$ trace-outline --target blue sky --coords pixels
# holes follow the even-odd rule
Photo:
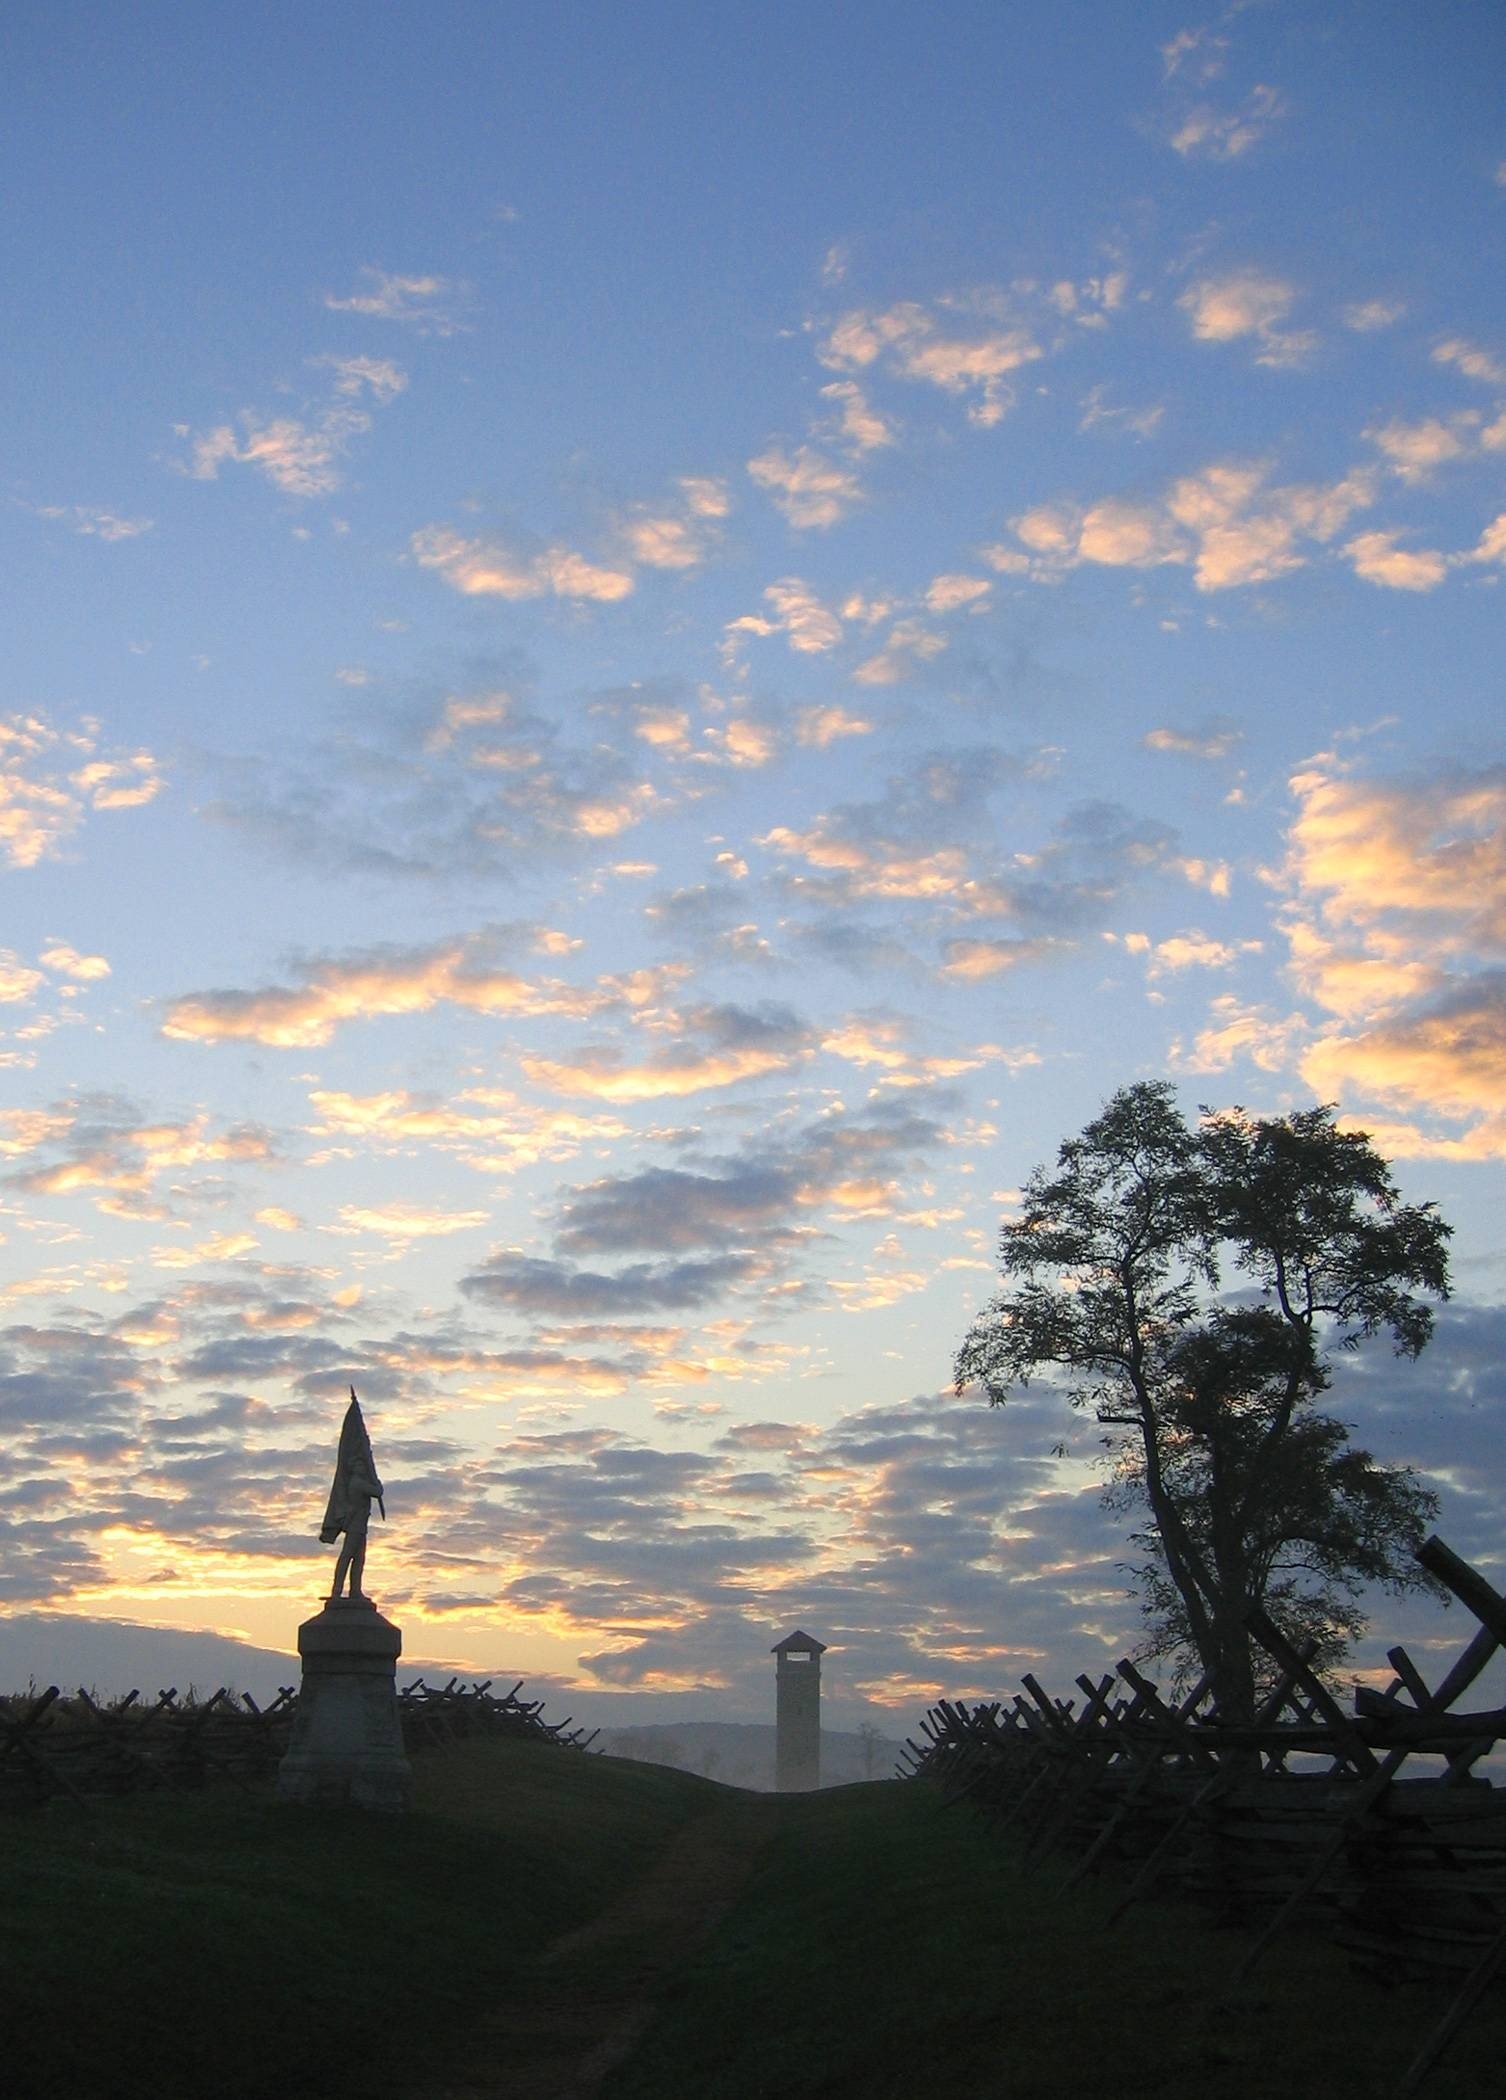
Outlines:
[[[1202,13],[1157,7],[370,8],[20,7],[8,17],[5,270],[13,307],[3,559],[12,585],[0,751],[0,1348],[4,1604],[290,1640],[326,1573],[313,1539],[346,1383],[360,1390],[392,1496],[371,1579],[417,1653],[611,1689],[761,1702],[768,1642],[797,1621],[832,1643],[827,1676],[874,1706],[1088,1668],[1134,1636],[1085,1441],[1041,1394],[1001,1417],[946,1386],[1020,1182],[1123,1083],[1170,1075],[1188,1105],[1337,1103],[1455,1223],[1458,1296],[1419,1368],[1367,1358],[1338,1388],[1368,1442],[1436,1479],[1450,1542],[1488,1562],[1497,1549],[1506,858],[1500,619],[1506,547],[1506,29],[1488,8],[1269,4]]]

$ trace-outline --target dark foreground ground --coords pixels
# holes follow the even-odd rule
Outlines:
[[[61,1806],[0,1824],[0,2075],[7,2094],[227,2099],[237,2096],[532,2096],[532,2100],[739,2100],[950,2093],[1028,2100],[1097,2091],[1170,2100],[1378,2100],[1392,2090],[1444,2001],[1423,1988],[1380,1989],[1312,1941],[1280,1948],[1237,1993],[1224,1988],[1245,1943],[1185,1910],[1143,1905],[1110,1932],[1108,1888],[1062,1893],[1052,1869],[1023,1870],[1006,1842],[917,1786],[884,1783],[789,1799],[747,1794],[681,1773],[518,1743],[472,1743],[420,1760],[418,1811],[404,1819],[314,1815],[237,1794],[138,1797],[86,1812]],[[1506,2087],[1506,1992],[1478,2013],[1428,2087],[1437,2100],[1499,2100]]]

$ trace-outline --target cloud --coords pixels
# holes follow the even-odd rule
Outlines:
[[[1227,969],[1237,961],[1242,953],[1259,951],[1262,944],[1258,941],[1231,943],[1206,935],[1198,927],[1148,944],[1146,951],[1148,976],[1152,979],[1193,969]]]
[[[797,710],[796,719],[796,741],[804,746],[822,749],[843,738],[871,734],[875,725],[871,720],[852,715],[840,707],[816,705]]]
[[[593,1321],[605,1318],[639,1318],[655,1312],[692,1310],[723,1299],[763,1268],[749,1255],[732,1254],[694,1260],[629,1264],[612,1273],[583,1268],[573,1263],[528,1256],[516,1249],[490,1255],[482,1267],[460,1279],[461,1291],[489,1307],[522,1313],[530,1317]]]
[[[469,287],[459,281],[436,275],[400,275],[364,265],[359,273],[363,288],[347,295],[325,294],[323,304],[327,310],[411,325],[419,334],[445,337],[453,334],[464,325],[463,314],[470,301]]]
[[[1084,803],[1070,809],[1032,850],[1002,851],[999,820],[989,810],[990,795],[1010,782],[1035,777],[1031,763],[991,749],[925,753],[876,801],[836,807],[805,827],[776,826],[760,841],[781,864],[781,879],[790,903],[809,905],[823,921],[811,938],[831,939],[833,912],[896,915],[914,940],[940,936],[944,969],[956,978],[980,977],[1062,953],[1059,944],[1105,921],[1128,891],[1147,879],[1182,878],[1220,892],[1227,884],[1226,870],[1180,858],[1174,832],[1108,803]],[[863,945],[859,928],[844,929],[850,960],[860,959]],[[889,968],[898,944],[892,937],[873,958]]]
[[[155,520],[139,517],[127,517],[97,506],[75,504],[71,505],[36,505],[36,515],[51,520],[68,522],[76,534],[96,537],[111,543],[132,539],[151,531]]]
[[[340,1227],[332,1229],[377,1236],[405,1244],[415,1239],[448,1236],[461,1231],[472,1230],[488,1222],[488,1212],[481,1210],[449,1212],[429,1207],[400,1202],[379,1206],[343,1205],[339,1209]]]
[[[267,1162],[276,1155],[270,1132],[250,1121],[217,1128],[207,1112],[182,1120],[146,1120],[130,1102],[113,1095],[90,1095],[58,1105],[44,1115],[11,1112],[0,1120],[0,1128],[10,1131],[9,1141],[0,1148],[15,1156],[41,1154],[41,1163],[19,1169],[7,1177],[9,1185],[31,1196],[65,1196],[99,1190],[128,1196],[148,1193],[163,1174],[209,1165]]]
[[[1335,483],[1270,487],[1268,463],[1224,461],[1174,481],[1158,499],[1141,502],[1109,497],[1087,506],[1066,502],[1040,506],[1010,520],[1023,554],[1002,546],[982,549],[985,559],[1005,573],[1022,572],[1048,582],[1084,563],[1140,568],[1191,563],[1195,586],[1204,593],[1274,580],[1306,565],[1309,543],[1327,544],[1355,511],[1374,501],[1373,476],[1356,469]]]
[[[312,1047],[327,1043],[339,1027],[353,1020],[425,1012],[442,1003],[491,1015],[589,1014],[601,1004],[601,995],[575,990],[554,979],[532,981],[498,964],[497,955],[505,940],[493,929],[420,948],[384,946],[339,956],[313,956],[298,964],[298,983],[247,990],[220,989],[185,995],[167,1003],[161,1031],[168,1039],[212,1042],[248,1040],[279,1048]]]
[[[674,572],[684,572],[702,565],[716,544],[715,526],[731,509],[726,483],[714,477],[681,477],[679,503],[669,508],[641,505],[619,522],[618,533],[628,559],[638,565]]]
[[[139,808],[156,797],[165,782],[160,763],[149,751],[101,747],[99,722],[88,716],[74,729],[59,728],[40,712],[0,717],[0,862],[15,868],[30,868],[57,856],[89,812]]]
[[[367,390],[378,404],[385,405],[406,389],[408,382],[406,372],[394,362],[362,356],[343,357],[330,355],[317,361],[333,370],[335,391],[342,396],[358,398]]]
[[[1141,739],[1145,747],[1151,750],[1215,762],[1228,758],[1244,740],[1245,731],[1229,717],[1212,717],[1201,724],[1187,727],[1165,725],[1154,728]]]
[[[650,1166],[597,1181],[567,1193],[556,1243],[567,1256],[634,1253],[673,1255],[697,1251],[789,1252],[807,1241],[821,1216],[833,1208],[850,1216],[862,1208],[879,1214],[900,1204],[903,1176],[943,1140],[943,1127],[912,1092],[899,1100],[884,1099],[853,1115],[832,1112],[787,1133],[758,1133],[740,1149],[693,1166]]]
[[[1370,333],[1381,331],[1391,326],[1404,315],[1407,309],[1404,301],[1397,299],[1374,298],[1366,301],[1352,303],[1342,308],[1341,315],[1344,325],[1355,332]]]
[[[961,938],[948,941],[944,946],[943,972],[947,976],[965,981],[980,981],[1026,965],[1057,959],[1071,952],[1076,943],[1048,936],[1035,937]]]
[[[1399,533],[1375,531],[1357,536],[1340,550],[1351,559],[1357,577],[1383,587],[1418,592],[1431,591],[1445,580],[1448,565],[1445,556],[1434,550],[1409,550],[1398,547]]]
[[[1156,404],[1141,409],[1111,405],[1108,399],[1109,387],[1101,384],[1090,389],[1078,405],[1082,411],[1077,428],[1082,434],[1099,428],[1114,432],[1123,430],[1142,438],[1152,435],[1160,425],[1165,413],[1164,404]]]
[[[1494,561],[1506,562],[1506,512],[1502,512],[1486,529],[1476,547],[1461,559],[1471,562]]]
[[[1188,314],[1194,337],[1203,342],[1226,343],[1254,335],[1259,345],[1256,363],[1269,366],[1282,366],[1300,362],[1317,342],[1311,333],[1284,333],[1277,326],[1287,315],[1297,295],[1293,285],[1249,267],[1218,277],[1198,281],[1178,298],[1177,305]]]
[[[1188,109],[1169,129],[1167,143],[1184,158],[1202,158],[1218,161],[1231,161],[1242,157],[1262,140],[1273,124],[1286,114],[1286,103],[1278,90],[1266,84],[1256,84],[1240,104],[1232,109],[1220,109],[1203,102]]]
[[[391,360],[330,354],[310,361],[330,374],[331,400],[305,406],[301,415],[268,416],[247,408],[235,419],[194,434],[186,425],[175,426],[179,435],[190,440],[190,453],[181,470],[196,480],[217,480],[226,465],[246,465],[261,474],[285,494],[304,499],[328,496],[341,485],[344,460],[353,442],[372,428],[370,409],[388,406],[407,386],[407,374]]]
[[[1428,483],[1440,467],[1468,457],[1474,452],[1481,419],[1477,412],[1467,411],[1445,418],[1429,417],[1410,425],[1398,419],[1366,429],[1365,436],[1383,455],[1390,469],[1404,482],[1415,485]]]
[[[855,682],[867,686],[897,684],[913,676],[918,667],[948,648],[948,638],[913,618],[898,622],[890,630],[880,651],[857,665],[851,674]]]
[[[1226,68],[1229,39],[1204,25],[1180,29],[1160,50],[1164,80],[1186,75],[1200,85],[1222,76]]]
[[[628,1062],[616,1046],[598,1046],[569,1061],[524,1055],[522,1067],[531,1081],[556,1093],[621,1103],[684,1097],[789,1069],[810,1055],[811,1047],[807,1031],[790,1009],[767,1005],[754,1008],[725,1005],[699,1007],[671,1018],[676,1041],[639,1062]]]
[[[28,1002],[45,981],[41,972],[24,965],[14,951],[0,948],[0,1004],[22,1004]]]
[[[567,547],[557,545],[529,558],[518,556],[494,542],[468,538],[445,526],[429,526],[412,534],[409,549],[420,566],[435,569],[452,588],[466,596],[498,596],[514,602],[551,595],[565,599],[612,603],[631,595],[635,584],[630,572],[596,565]]]
[[[1327,759],[1314,762],[1292,780],[1296,805],[1282,877],[1291,899],[1284,921],[1294,978],[1312,1001],[1334,1019],[1317,1027],[1300,1060],[1304,1080],[1321,1091],[1354,1090],[1363,1099],[1472,1125],[1463,1139],[1476,1143],[1500,1121],[1503,1065],[1503,961],[1506,957],[1506,773],[1497,768],[1394,779],[1348,777]]]
[[[1497,387],[1506,387],[1506,362],[1499,357],[1460,338],[1449,338],[1437,344],[1431,353],[1433,362],[1453,366],[1470,378]]]
[[[524,667],[509,657],[510,679],[457,692],[365,700],[328,737],[283,741],[263,755],[221,762],[222,791],[205,809],[212,820],[235,827],[276,854],[339,870],[426,881],[442,874],[499,875],[597,853],[606,841],[706,790],[708,763],[694,779],[683,767],[693,741],[676,742],[601,733],[598,714],[669,723],[680,708],[678,691],[614,690],[571,708],[570,734],[529,702]]]
[[[874,629],[909,605],[922,605],[931,615],[944,618],[959,611],[984,612],[991,588],[988,579],[957,573],[937,576],[917,601],[887,595],[871,599],[854,591],[835,604],[823,599],[801,577],[784,577],[764,589],[764,613],[742,615],[727,624],[722,656],[729,665],[737,663],[742,636],[765,638],[781,634],[796,654],[817,655],[836,650],[854,632]],[[948,639],[913,614],[893,621],[880,651],[853,667],[851,675],[858,684],[883,685],[896,683],[912,675],[918,665],[947,649]]]
[[[763,637],[783,633],[791,649],[800,654],[820,654],[839,646],[845,634],[841,616],[818,597],[813,588],[798,577],[785,577],[766,587],[762,595],[769,612],[764,615],[744,615],[728,624],[728,635],[745,633]]]
[[[747,472],[756,485],[765,491],[788,522],[797,529],[827,528],[841,521],[864,496],[855,474],[811,445],[802,443],[791,453],[776,445],[747,462]]]
[[[924,593],[926,606],[934,614],[942,615],[960,609],[981,610],[991,591],[989,580],[959,573],[937,575]]]
[[[1248,1005],[1233,994],[1222,994],[1211,1000],[1208,1021],[1188,1047],[1179,1036],[1172,1039],[1168,1060],[1174,1071],[1206,1073],[1228,1070],[1237,1060],[1246,1060],[1263,1073],[1288,1072],[1302,1044],[1310,1037],[1309,1025],[1300,1013],[1277,1018],[1261,1007]]]
[[[626,1126],[613,1116],[586,1116],[523,1102],[504,1088],[470,1088],[451,1100],[398,1088],[364,1096],[327,1088],[310,1091],[309,1099],[316,1116],[313,1135],[357,1138],[376,1151],[448,1152],[481,1173],[511,1173],[544,1161],[561,1161],[575,1156],[586,1145],[611,1141],[626,1135]]]
[[[946,333],[937,314],[915,302],[903,302],[881,311],[856,309],[841,317],[817,351],[823,364],[840,371],[861,371],[878,365],[907,380],[930,384],[951,395],[969,400],[968,419],[986,427],[997,423],[1014,403],[1006,376],[1047,354],[1035,331],[1022,320],[1007,319],[998,296],[981,304],[996,310],[981,316],[986,325],[967,334]],[[960,311],[965,301],[942,302],[943,310]],[[1106,302],[1100,292],[1100,309]]]
[[[1304,1079],[1324,1098],[1339,1098],[1353,1092],[1437,1117],[1489,1123],[1496,1132],[1495,1156],[1506,1159],[1506,1129],[1500,1106],[1506,1099],[1506,969],[1482,972],[1394,1018],[1358,1031],[1324,1036],[1308,1048],[1300,1063]]]
[[[852,381],[838,381],[821,387],[821,398],[835,403],[836,415],[830,431],[834,439],[858,455],[895,444],[895,431],[892,422],[870,405],[859,384]]]

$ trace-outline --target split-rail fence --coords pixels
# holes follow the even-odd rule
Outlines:
[[[148,1701],[135,1689],[122,1698],[102,1702],[84,1688],[66,1697],[56,1685],[0,1700],[0,1807],[36,1805],[61,1796],[78,1801],[148,1789],[198,1787],[217,1778],[254,1791],[264,1786],[288,1747],[298,1703],[297,1690],[287,1686],[263,1707],[247,1693],[221,1688],[208,1697],[167,1688]],[[481,1735],[523,1736],[583,1749],[595,1738],[565,1721],[552,1724],[544,1720],[543,1702],[521,1698],[522,1679],[505,1694],[492,1692],[491,1681],[469,1686],[454,1677],[443,1688],[429,1686],[420,1677],[397,1695],[405,1745],[410,1754],[444,1743]]]
[[[1436,1537],[1418,1555],[1477,1623],[1471,1640],[1435,1687],[1399,1645],[1388,1652],[1394,1679],[1383,1690],[1359,1686],[1349,1709],[1264,1613],[1252,1614],[1249,1629],[1269,1658],[1275,1681],[1253,1725],[1222,1722],[1205,1681],[1181,1698],[1168,1695],[1127,1660],[1113,1674],[1076,1678],[1080,1698],[1054,1698],[1029,1674],[1011,1700],[972,1705],[942,1699],[921,1722],[922,1740],[907,1743],[899,1770],[971,1802],[1019,1832],[1030,1854],[1070,1857],[1069,1882],[1108,1868],[1120,1879],[1114,1921],[1151,1893],[1190,1897],[1254,1933],[1237,1974],[1242,1979],[1289,1926],[1317,1922],[1383,1979],[1436,1976],[1448,1985],[1448,2004],[1398,2086],[1398,2094],[1416,2093],[1486,1990],[1506,1972],[1506,1792],[1476,1770],[1506,1735],[1506,1708],[1461,1711],[1459,1703],[1506,1642],[1506,1598]]]

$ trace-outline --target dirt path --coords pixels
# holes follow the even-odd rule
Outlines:
[[[445,2079],[418,2089],[411,2100],[499,2100],[499,2095],[527,2095],[530,2100],[591,2100],[607,2077],[631,2055],[677,1975],[722,1922],[775,1833],[781,1804],[773,1796],[733,1795],[681,1829],[651,1869],[594,1920],[554,1941],[484,2014]]]

